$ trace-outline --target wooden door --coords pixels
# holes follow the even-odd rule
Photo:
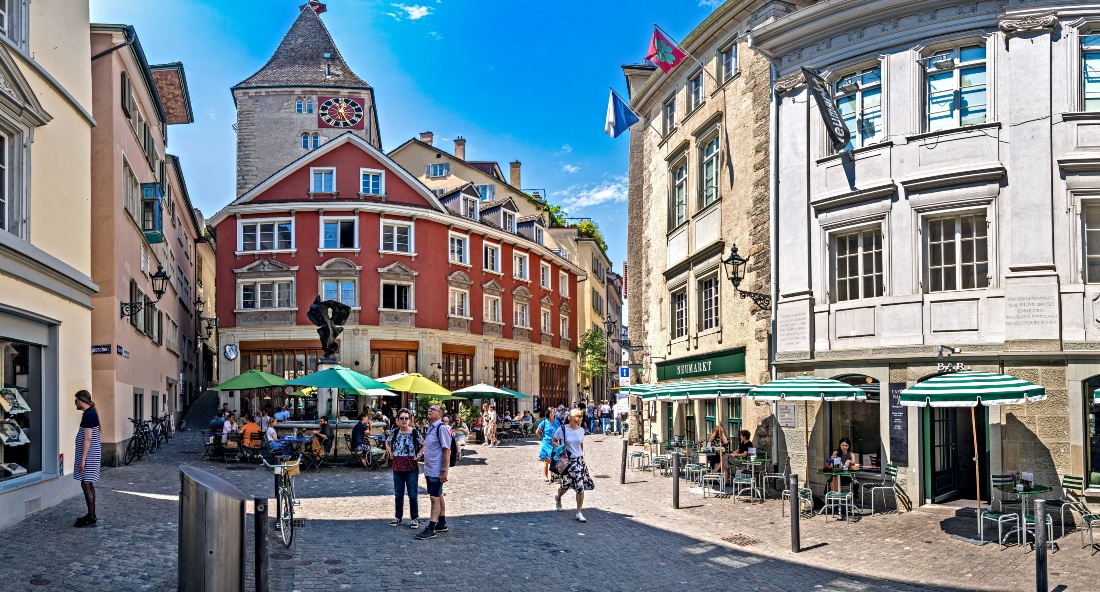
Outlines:
[[[403,372],[408,372],[407,364],[408,360],[407,352],[398,350],[379,350],[379,376],[388,376]]]

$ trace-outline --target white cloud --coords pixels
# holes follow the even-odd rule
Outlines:
[[[725,0],[700,0],[698,5],[714,9],[716,8],[725,2]]]
[[[427,33],[427,36],[437,41],[442,40],[444,37],[439,33],[435,31],[431,31]]]
[[[565,163],[562,166],[562,171],[570,174],[578,172],[580,168],[571,164]]]
[[[571,153],[573,149],[570,144],[563,144],[560,149],[561,153],[567,154]]]
[[[416,4],[410,5],[395,3],[390,5],[399,10],[397,13],[385,13],[398,20],[405,18],[412,20],[417,20],[428,16],[434,9],[430,7]]]
[[[623,202],[627,201],[627,179],[626,175],[619,175],[593,184],[575,185],[560,191],[556,191],[553,195],[562,197],[560,204],[568,210],[578,210],[610,203]]]

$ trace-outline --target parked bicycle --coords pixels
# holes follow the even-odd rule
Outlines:
[[[142,458],[149,446],[145,422],[130,417],[129,420],[134,426],[134,434],[129,441],[124,451],[123,459],[124,465],[130,465],[133,460]]]
[[[266,458],[261,457],[263,464],[268,467],[274,469],[276,477],[276,528],[279,532],[284,546],[289,548],[293,541],[294,521],[294,507],[299,504],[295,498],[293,477],[300,473],[301,456],[292,463],[268,463]]]

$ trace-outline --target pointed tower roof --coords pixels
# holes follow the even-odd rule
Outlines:
[[[233,89],[282,87],[295,86],[370,89],[370,85],[353,73],[338,50],[327,28],[318,14],[324,11],[324,5],[318,2],[309,2],[301,7],[301,12],[270,59],[258,72],[236,85]]]

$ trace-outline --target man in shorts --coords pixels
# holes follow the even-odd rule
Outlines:
[[[436,538],[438,532],[447,532],[449,528],[446,522],[444,501],[442,488],[447,479],[450,457],[450,449],[453,445],[451,429],[442,422],[443,413],[440,406],[436,404],[430,407],[427,413],[429,424],[425,440],[423,457],[424,461],[424,468],[431,505],[430,521],[425,529],[416,535],[416,539],[427,539]]]

